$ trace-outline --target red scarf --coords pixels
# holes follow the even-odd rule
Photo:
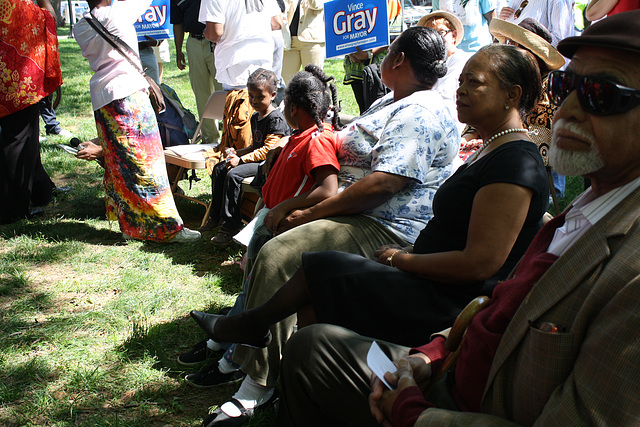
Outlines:
[[[6,116],[36,103],[42,98],[52,93],[62,82],[55,20],[49,12],[37,6],[30,0],[0,0],[0,117]]]

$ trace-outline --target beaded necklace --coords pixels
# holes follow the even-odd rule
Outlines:
[[[519,128],[511,128],[500,132],[494,135],[484,142],[482,146],[474,153],[469,157],[466,163],[471,163],[477,159],[480,154],[485,148],[489,146],[491,142],[505,135],[512,133],[527,133],[529,129]]]

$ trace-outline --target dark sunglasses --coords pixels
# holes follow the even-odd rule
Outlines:
[[[565,71],[554,71],[549,74],[548,92],[551,102],[557,106],[561,105],[571,92],[577,90],[578,99],[583,109],[590,114],[601,116],[620,114],[624,113],[640,105],[640,90],[623,86],[604,78],[585,76]]]

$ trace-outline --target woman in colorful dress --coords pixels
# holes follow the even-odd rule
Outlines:
[[[148,7],[152,0],[131,0],[125,1],[89,0],[91,16],[86,15],[74,26],[74,35],[81,48],[83,56],[87,58],[94,72],[90,82],[92,105],[96,122],[98,137],[104,153],[105,167],[105,198],[108,220],[117,219],[124,237],[141,240],[182,242],[200,239],[200,233],[185,228],[176,208],[167,177],[163,151],[155,115],[147,93],[148,83],[140,72],[123,56],[112,47],[88,22],[87,17],[97,20],[112,34],[118,37],[137,53],[137,37],[133,24]],[[132,55],[131,60],[139,64],[139,58]]]

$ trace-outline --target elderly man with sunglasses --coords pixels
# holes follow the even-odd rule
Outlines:
[[[617,426],[640,425],[640,333],[640,140],[637,129],[640,117],[640,11],[616,14],[590,26],[582,36],[562,40],[557,49],[572,60],[565,71],[554,71],[550,79],[550,97],[557,105],[550,158],[555,168],[566,174],[591,177],[592,187],[579,196],[565,212],[552,220],[540,231],[510,278],[496,287],[490,305],[475,316],[466,333],[455,370],[425,393],[425,388],[432,373],[439,369],[448,353],[442,336],[436,333],[431,342],[415,350],[380,341],[380,348],[396,362],[397,373],[384,375],[395,390],[390,390],[372,374],[365,361],[372,340],[336,326],[315,325],[301,329],[286,345],[282,370],[283,397],[279,413],[279,425],[391,425],[604,425]]]

